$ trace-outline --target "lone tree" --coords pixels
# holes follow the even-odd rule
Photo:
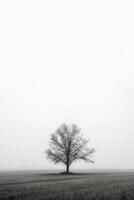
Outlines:
[[[74,124],[69,126],[65,124],[62,124],[56,131],[55,133],[51,134],[50,142],[48,151],[46,149],[47,158],[57,164],[60,163],[64,164],[66,167],[66,171],[67,175],[69,173],[69,169],[71,165],[74,161],[81,160],[83,160],[87,162],[95,162],[91,160],[91,158],[92,154],[96,151],[95,150],[94,148],[88,148],[87,145],[89,141],[83,138],[83,135],[80,129],[75,125]]]

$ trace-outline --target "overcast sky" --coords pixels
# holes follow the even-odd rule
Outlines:
[[[0,169],[45,169],[57,168],[53,164],[47,161],[43,153],[48,146],[49,136],[63,123],[71,124],[76,123],[83,131],[85,137],[91,139],[90,146],[96,148],[96,152],[94,156],[95,164],[91,165],[81,162],[72,167],[93,169],[108,168],[134,168],[134,159],[133,155],[134,149],[134,0],[42,0],[0,0]]]

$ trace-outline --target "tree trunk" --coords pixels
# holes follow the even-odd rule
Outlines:
[[[66,173],[69,174],[69,164],[67,164],[66,169]]]

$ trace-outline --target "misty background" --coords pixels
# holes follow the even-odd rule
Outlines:
[[[82,130],[85,137],[91,139],[90,147],[96,147],[96,152],[93,158],[96,164],[87,164],[80,162],[73,166],[74,168],[95,169],[111,168],[120,169],[134,169],[134,161],[133,157],[134,147],[134,63],[134,2],[131,0],[66,0],[50,0],[46,1],[40,0],[1,0],[0,3],[0,170],[17,169],[53,169],[57,167],[46,159],[43,151],[48,148],[50,134],[54,132],[63,122],[69,124],[76,123]]]

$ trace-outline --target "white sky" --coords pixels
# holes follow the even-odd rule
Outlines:
[[[0,169],[11,169],[56,168],[53,164],[47,161],[43,153],[47,147],[50,134],[56,130],[61,123],[76,123],[83,131],[86,137],[91,139],[90,145],[96,148],[96,153],[94,157],[95,164],[91,166],[82,162],[73,167],[84,168],[134,168],[134,160],[133,156],[134,148],[134,64],[134,0],[128,0],[45,0],[0,0],[0,161]]]

